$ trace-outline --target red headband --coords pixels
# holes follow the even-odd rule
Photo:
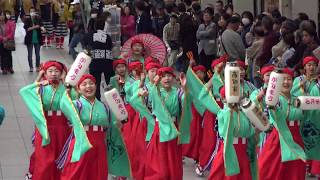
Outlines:
[[[157,74],[162,77],[165,73],[167,73],[172,74],[175,78],[174,69],[171,67],[162,67],[158,69]]]
[[[220,93],[221,98],[225,99],[225,86],[222,86],[219,91]]]
[[[236,61],[238,66],[243,68],[244,70],[246,67],[245,62],[240,60],[238,60]]]
[[[304,58],[303,61],[303,65],[304,67],[307,63],[312,62],[316,62],[314,63],[318,64],[318,59],[315,57],[312,56],[308,56]]]
[[[201,71],[205,73],[206,71],[206,70],[205,66],[201,65],[196,65],[198,66],[195,66],[192,68],[194,72]]]
[[[161,65],[157,63],[153,62],[148,63],[145,67],[146,71],[148,71],[153,68],[157,68],[157,69],[161,68]]]
[[[132,40],[131,45],[131,49],[133,45],[138,43],[142,45],[144,48],[144,45],[142,41],[140,39],[136,38]]]
[[[61,64],[55,61],[48,61],[44,63],[42,67],[43,70],[46,71],[47,71],[47,69],[53,66],[55,67],[60,71],[62,71],[64,69]]]
[[[285,74],[287,74],[291,76],[292,77],[294,77],[294,72],[288,68],[284,68],[283,70],[282,68],[282,72]]]
[[[117,65],[122,64],[127,65],[127,64],[126,60],[122,59],[118,59],[118,60],[113,61],[112,66],[113,64],[113,69],[115,69]]]
[[[80,79],[77,84],[78,89],[80,85],[84,80],[88,79],[91,79],[95,84],[96,82],[96,81],[95,77],[90,74],[84,74]]]
[[[273,65],[268,65],[263,67],[262,67],[260,71],[260,73],[262,76],[267,73],[270,72],[272,72],[275,68],[275,66]]]
[[[144,64],[145,68],[147,64],[152,62],[160,64],[160,62],[156,59],[150,56],[146,57],[148,58],[145,58]]]
[[[211,68],[214,69],[216,65],[220,64],[221,62],[225,62],[225,59],[221,57],[220,58],[213,60],[211,64]]]
[[[136,61],[129,63],[129,71],[131,71],[135,69],[140,69],[141,68],[142,70],[142,63],[139,61]]]

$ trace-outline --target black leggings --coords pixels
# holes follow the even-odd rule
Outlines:
[[[3,47],[3,44],[1,44],[0,46],[0,50],[1,66],[1,70],[11,70],[13,66],[12,65],[12,51],[8,50]]]

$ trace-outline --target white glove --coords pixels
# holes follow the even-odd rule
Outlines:
[[[167,48],[167,52],[170,53],[171,52],[171,48]]]

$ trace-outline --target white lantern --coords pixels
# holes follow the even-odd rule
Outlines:
[[[278,103],[280,94],[283,84],[283,74],[280,73],[280,71],[276,71],[278,70],[271,72],[267,89],[266,93],[266,97],[265,99],[266,105],[273,107],[274,106]]]
[[[294,105],[298,108],[299,108],[303,110],[320,110],[320,97],[318,96],[300,96],[295,100]]]
[[[91,57],[89,56],[87,51],[82,51],[84,52],[80,52],[75,60],[67,74],[65,79],[65,83],[72,86],[76,86],[78,82],[82,76],[88,68],[91,62]]]
[[[226,102],[231,104],[238,103],[240,99],[240,69],[237,65],[237,64],[232,62],[228,62],[226,65],[224,73],[225,77],[225,88]]]
[[[242,110],[249,120],[255,127],[261,131],[266,131],[270,128],[270,124],[268,119],[262,111],[258,108],[257,107],[255,103],[249,99],[246,98],[240,101],[242,102],[240,103],[241,107]]]
[[[104,93],[105,98],[108,105],[111,110],[115,116],[116,116],[117,120],[121,121],[125,121],[128,117],[128,112],[127,112],[123,101],[117,89],[113,88],[113,89]]]

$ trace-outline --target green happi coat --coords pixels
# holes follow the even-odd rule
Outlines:
[[[55,88],[51,85],[44,85],[46,86],[40,85],[37,81],[20,89],[19,93],[27,107],[29,111],[30,111],[36,126],[40,133],[42,138],[42,145],[44,146],[50,144],[50,139],[48,131],[46,119],[44,113],[46,111],[56,111],[61,110],[60,103],[62,97],[65,90],[65,86],[61,83]],[[73,90],[71,92],[71,98],[74,99],[77,97],[77,93]]]
[[[306,160],[306,156],[304,151],[303,148],[296,143],[293,138],[286,121],[288,121],[303,120],[304,118],[303,114],[301,110],[296,108],[292,105],[293,103],[294,98],[288,98],[283,95],[280,95],[278,104],[275,108],[269,109],[270,122],[272,123],[277,130],[279,135],[281,152],[281,158],[282,162],[283,162],[300,159],[304,161]]]
[[[166,142],[174,139],[179,137],[179,144],[185,144],[189,143],[190,139],[190,124],[192,116],[191,105],[192,101],[188,91],[183,92],[181,89],[177,89],[176,87],[172,87],[170,91],[167,91],[163,88],[155,85],[151,85],[149,92],[149,97],[151,98],[152,106],[152,113],[158,120],[159,126],[160,142]],[[174,119],[176,119],[178,126],[178,128],[175,126]]]
[[[192,96],[197,98],[211,113],[217,114],[219,134],[224,138],[224,154],[226,175],[229,176],[235,175],[240,173],[239,165],[237,157],[235,150],[233,146],[233,137],[245,137],[249,138],[248,152],[251,160],[252,153],[255,158],[255,143],[250,143],[250,139],[254,137],[254,130],[246,116],[241,112],[240,113],[232,110],[225,104],[223,109],[220,108],[212,94],[212,92],[208,90],[206,86],[200,81],[190,67],[187,72],[187,86]],[[251,90],[251,86],[247,85],[240,91],[245,93],[250,90]],[[257,170],[251,170],[255,172]],[[254,174],[253,177],[257,177]]]
[[[301,122],[300,127],[301,134],[304,142],[304,148],[308,159],[315,159],[320,160],[320,158],[319,154],[320,150],[319,141],[315,141],[315,137],[318,137],[320,141],[320,125],[320,124],[318,120],[319,110],[307,110],[303,112],[304,114],[304,121]],[[317,92],[318,87],[316,86],[317,82],[317,79],[307,80],[305,75],[301,75],[301,76],[295,78],[291,92],[292,95],[296,97],[301,96],[320,96]]]
[[[117,126],[118,126],[115,118],[111,112],[108,107],[98,100],[97,99],[92,103],[81,95],[79,99],[72,101],[69,96],[65,93],[62,98],[61,102],[61,106],[62,110],[72,125],[75,138],[75,142],[74,149],[72,153],[71,162],[75,162],[79,161],[82,155],[89,150],[92,146],[88,139],[88,138],[84,129],[84,125],[96,125],[105,127],[107,129],[106,138],[108,153],[108,168],[110,173],[115,175],[131,177],[130,169],[130,165],[127,154],[125,146],[122,139],[120,131]]]
[[[143,97],[139,96],[139,92],[143,89],[150,90],[152,85],[149,79],[147,78],[145,81],[144,85],[141,89],[139,86],[141,81],[139,80],[134,82],[131,88],[133,93],[129,101],[131,105],[136,111],[140,113],[140,120],[144,117],[146,118],[147,122],[147,130],[146,141],[150,141],[154,128],[155,125],[154,118],[151,111],[150,111],[152,108],[152,104],[150,94],[146,97]]]
[[[291,95],[296,96],[294,97],[303,96],[308,96],[310,93],[312,88],[316,85],[317,81],[316,79],[308,80],[307,80],[305,75],[301,75],[301,76],[295,78],[293,84],[291,91]]]
[[[308,111],[304,111],[305,117],[306,119],[303,124],[304,125],[302,131],[301,129],[301,134],[303,138],[306,153],[309,159],[318,160],[320,160],[320,154],[319,156],[320,148],[320,123],[319,119],[320,115],[320,110],[310,110]],[[320,96],[320,83],[318,83],[311,89],[310,94],[310,96]]]

